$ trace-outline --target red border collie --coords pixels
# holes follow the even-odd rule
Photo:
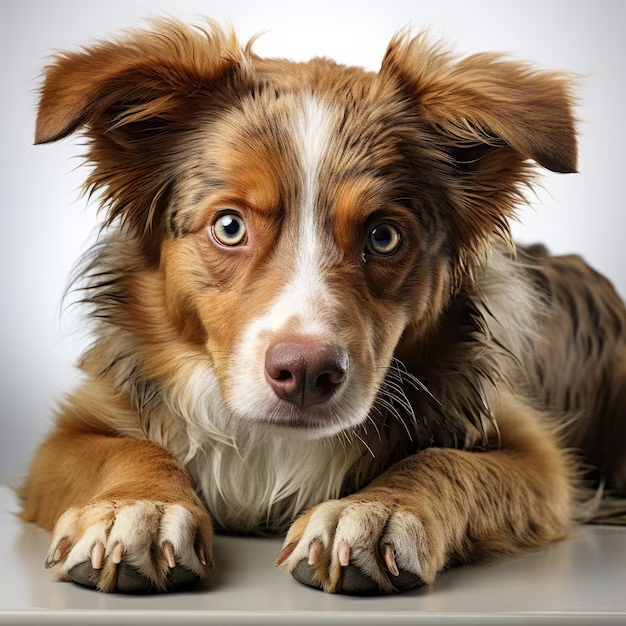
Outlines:
[[[163,19],[116,38],[57,55],[45,71],[37,115],[36,144],[46,144],[80,131],[86,139],[87,191],[98,196],[107,217],[99,241],[79,263],[75,285],[91,322],[93,342],[81,358],[82,383],[59,404],[54,427],[35,455],[21,491],[22,518],[54,531],[46,563],[55,576],[106,591],[164,590],[194,584],[211,570],[213,531],[287,534],[277,562],[299,582],[331,592],[363,594],[394,592],[432,583],[446,566],[476,558],[535,549],[565,537],[586,510],[588,487],[626,489],[626,309],[611,285],[576,256],[552,257],[541,245],[523,249],[512,242],[508,224],[540,166],[558,173],[576,172],[575,78],[488,53],[459,58],[423,34],[398,33],[391,41],[377,73],[319,58],[304,63],[262,58],[213,22],[201,28]]]

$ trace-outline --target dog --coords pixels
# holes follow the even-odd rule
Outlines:
[[[320,58],[304,63],[262,58],[219,25],[191,26],[167,19],[76,51],[60,53],[45,70],[36,123],[36,144],[47,144],[82,131],[90,166],[85,189],[98,197],[107,216],[99,240],[78,265],[73,285],[90,318],[94,340],[81,359],[82,383],[59,404],[54,428],[37,451],[20,492],[22,518],[54,532],[46,563],[56,577],[110,592],[178,589],[205,578],[212,566],[212,533],[287,534],[278,562],[299,582],[334,593],[392,593],[431,583],[451,564],[535,549],[564,538],[585,515],[588,489],[626,490],[626,308],[608,281],[575,256],[553,257],[540,245],[523,248],[512,242],[508,223],[541,167],[559,173],[577,172],[575,77],[486,53],[460,58],[424,33],[398,32],[390,42],[378,74]]]

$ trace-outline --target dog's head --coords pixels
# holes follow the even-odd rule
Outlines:
[[[484,54],[458,60],[420,36],[396,35],[377,74],[319,59],[303,64],[260,58],[214,25],[207,31],[170,22],[77,52],[63,54],[47,69],[37,121],[36,143],[52,142],[83,128],[89,140],[88,156],[94,167],[87,184],[100,192],[109,208],[109,221],[120,220],[128,237],[136,241],[155,287],[148,296],[133,295],[136,320],[151,307],[164,311],[163,324],[208,356],[224,402],[236,421],[267,422],[321,436],[360,424],[367,418],[399,341],[412,342],[430,332],[460,283],[486,253],[494,234],[508,237],[507,221],[532,173],[531,160],[556,172],[576,171],[576,148],[570,79],[560,74],[537,72],[527,65]],[[152,346],[167,342],[170,330],[152,328]]]

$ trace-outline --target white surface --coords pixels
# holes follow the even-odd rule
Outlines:
[[[48,427],[51,401],[71,386],[75,378],[72,367],[80,352],[81,336],[69,332],[82,329],[71,309],[59,324],[59,304],[69,271],[96,223],[95,208],[79,198],[78,190],[87,173],[79,166],[82,149],[77,138],[49,146],[32,147],[37,79],[49,54],[58,49],[73,48],[139,23],[150,14],[167,12],[190,21],[203,14],[232,22],[244,40],[259,31],[269,31],[255,46],[259,54],[304,60],[316,55],[327,55],[341,62],[377,68],[393,31],[409,23],[418,28],[430,26],[462,53],[501,49],[545,67],[566,68],[585,75],[581,90],[581,154],[579,175],[547,175],[540,203],[522,215],[526,226],[516,228],[516,235],[524,241],[545,240],[556,252],[577,251],[610,277],[626,295],[623,235],[626,229],[626,213],[622,196],[623,147],[626,143],[622,106],[626,98],[626,39],[623,32],[626,2],[615,1],[529,0],[508,3],[497,0],[316,0],[309,2],[286,0],[113,0],[88,3],[83,0],[7,0],[0,3],[0,122],[2,129],[0,155],[0,355],[0,482],[13,481],[24,472],[28,458]]]
[[[487,616],[493,621],[509,623],[523,617],[523,622],[571,624],[575,618],[585,625],[601,619],[626,624],[626,528],[591,526],[578,528],[574,537],[539,552],[508,560],[458,568],[443,574],[433,586],[393,596],[364,598],[330,595],[298,584],[272,565],[280,551],[281,540],[219,536],[216,542],[216,569],[210,581],[194,592],[138,596],[99,593],[76,585],[55,580],[43,566],[50,533],[20,522],[12,513],[16,505],[11,491],[0,487],[0,623],[117,623],[185,624],[190,623],[326,623],[358,624],[443,623],[456,622],[484,624]]]

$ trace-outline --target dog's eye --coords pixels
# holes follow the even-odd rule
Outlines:
[[[246,233],[246,227],[242,218],[235,214],[227,214],[219,216],[213,226],[213,232],[216,239],[221,243],[228,246],[235,246],[242,242]]]
[[[396,251],[399,246],[401,239],[401,235],[397,228],[389,224],[379,224],[369,232],[367,243],[367,251],[372,254],[379,255],[389,255]]]

